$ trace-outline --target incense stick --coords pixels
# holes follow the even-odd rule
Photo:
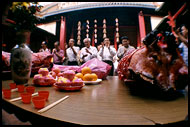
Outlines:
[[[17,100],[21,100],[21,97],[17,97],[19,98],[15,98],[8,101],[12,102],[17,101]],[[34,93],[33,92],[32,96],[38,95],[38,92]]]
[[[42,113],[48,110],[56,105],[69,97],[70,96],[66,96],[53,103],[38,111],[40,113]]]

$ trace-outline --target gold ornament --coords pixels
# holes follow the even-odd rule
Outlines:
[[[79,36],[77,36],[77,40],[80,40],[82,38]]]
[[[116,24],[118,22],[118,18],[116,18],[115,20]]]
[[[81,24],[80,20],[78,23],[78,26],[82,25]]]
[[[107,37],[106,34],[103,34],[103,38],[106,38]]]
[[[89,24],[89,20],[87,20],[86,23]]]
[[[104,25],[106,23],[106,19],[104,19],[103,21]]]
[[[103,28],[103,33],[106,34],[107,33],[105,28],[104,30]]]

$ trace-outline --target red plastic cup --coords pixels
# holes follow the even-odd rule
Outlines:
[[[49,91],[38,91],[38,95],[46,98],[46,102],[48,99],[49,95]]]
[[[26,88],[26,92],[33,94],[35,90],[35,87],[33,86],[27,86]]]
[[[17,88],[16,85],[16,83],[9,83],[10,89],[14,89]]]
[[[25,86],[23,85],[17,85],[18,91],[19,92],[24,92],[24,90]]]
[[[9,99],[11,98],[11,89],[3,89],[2,92],[3,90],[3,94],[4,98]]]
[[[26,104],[32,103],[31,102],[31,98],[32,96],[31,95],[33,94],[29,93],[21,93],[20,95],[22,99],[22,102]]]
[[[33,97],[32,100],[33,103],[35,108],[38,109],[44,108],[45,106],[46,98],[45,97],[37,96],[35,97]]]

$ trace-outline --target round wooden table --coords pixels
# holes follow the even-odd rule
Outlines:
[[[33,104],[22,104],[21,100],[12,102],[2,97],[3,107],[8,108],[17,116],[19,114],[24,119],[30,121],[36,121],[41,123],[38,118],[43,118],[46,123],[50,120],[56,121],[60,123],[87,125],[144,125],[165,124],[172,123],[184,120],[188,113],[188,99],[184,97],[180,97],[176,99],[171,101],[167,101],[155,99],[146,98],[139,96],[134,96],[130,94],[129,89],[123,82],[119,80],[117,76],[108,76],[107,80],[103,80],[100,84],[90,85],[85,85],[82,89],[78,91],[68,92],[56,90],[54,87],[42,87],[36,86],[35,92],[42,90],[49,90],[50,92],[49,100],[46,102],[46,106],[67,95],[70,97],[68,98],[52,108],[43,113],[37,113],[38,110],[34,108]],[[6,81],[2,81],[2,88],[9,88],[9,83],[13,82],[11,79]],[[17,92],[12,92],[11,98],[15,98],[21,95]],[[29,81],[30,86],[32,83],[32,77]]]

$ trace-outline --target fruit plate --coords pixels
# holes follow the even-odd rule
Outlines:
[[[54,82],[53,86],[58,89],[61,90],[69,91],[73,91],[80,90],[84,85],[84,84],[80,86],[64,86],[58,85],[55,83]]]
[[[98,79],[95,81],[82,81],[86,84],[97,84],[101,82],[102,80],[103,79]]]

